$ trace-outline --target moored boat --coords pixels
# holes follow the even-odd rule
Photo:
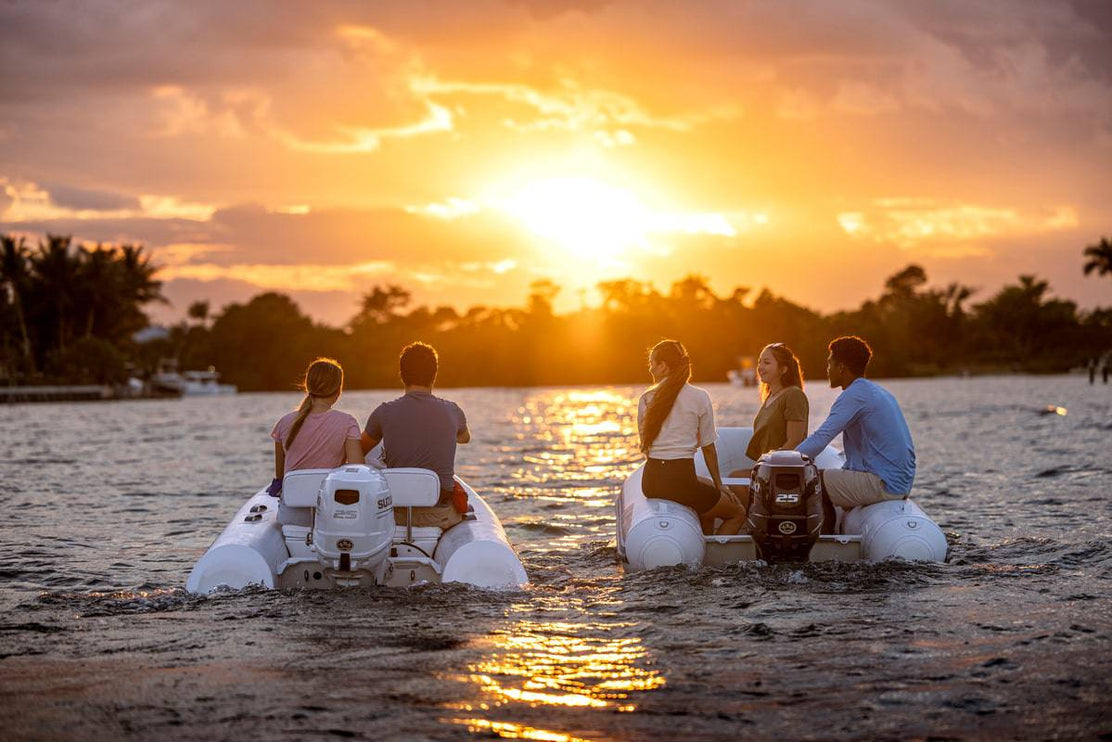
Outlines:
[[[429,470],[412,468],[380,470],[361,465],[348,465],[333,469],[310,469],[287,473],[280,498],[270,497],[264,488],[250,498],[200,559],[189,576],[186,587],[191,593],[207,593],[221,587],[238,589],[253,585],[269,588],[325,588],[374,585],[405,586],[421,583],[458,582],[489,588],[517,587],[529,580],[495,513],[471,487],[457,477],[468,496],[469,510],[463,521],[447,530],[409,525],[413,508],[435,505],[440,493],[439,477]],[[395,509],[406,513],[405,525],[395,524]],[[280,511],[303,518],[278,516]]]
[[[787,487],[779,500],[799,505],[799,517],[770,517],[758,507],[750,507],[750,526],[757,526],[753,534],[727,536],[704,535],[695,511],[670,500],[646,498],[641,491],[642,465],[629,476],[616,497],[617,545],[620,558],[629,569],[636,570],[675,565],[718,565],[762,558],[768,561],[877,561],[895,556],[910,560],[944,561],[948,550],[944,533],[911,499],[886,501],[846,511],[834,508],[835,524],[827,523],[828,534],[817,533],[822,518],[813,512],[808,522],[806,488],[818,487],[805,474],[811,469],[840,469],[844,462],[842,453],[828,446],[812,464],[793,452],[778,452],[754,462],[744,454],[753,431],[751,427],[720,428],[716,446],[723,483],[730,487],[750,486],[750,477],[729,477],[733,473],[757,468],[765,474],[759,486],[766,488],[777,481],[776,473],[788,474]],[[710,474],[700,452],[695,459],[697,476],[709,483]],[[813,524],[808,543],[804,543],[809,521]],[[780,542],[793,541],[789,548]]]
[[[239,391],[236,385],[220,383],[220,374],[211,366],[206,370],[189,370],[178,373],[176,359],[161,359],[158,371],[150,379],[151,391],[177,396],[214,396],[235,394]]]

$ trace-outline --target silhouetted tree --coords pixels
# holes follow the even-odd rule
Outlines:
[[[1059,362],[1066,361],[1066,368],[1080,360],[1076,345],[1078,322],[1075,303],[1068,301],[1048,298],[1049,283],[1030,275],[1020,275],[1018,284],[1006,286],[996,295],[985,302],[975,306],[978,335],[976,339],[981,346],[982,357],[1017,363],[1030,370],[1051,370],[1045,363],[1055,360],[1051,356],[1068,351]]]
[[[210,309],[210,303],[207,301],[195,301],[189,305],[187,312],[187,316],[192,320],[202,326],[206,325],[208,320]]]
[[[35,374],[35,365],[27,323],[24,310],[24,299],[29,290],[31,279],[29,268],[29,255],[24,238],[20,237],[18,241],[6,235],[0,238],[1,251],[0,255],[0,281],[6,289],[13,307],[16,323],[19,333],[19,345],[22,362],[26,371]]]
[[[1084,250],[1086,261],[1083,267],[1084,274],[1088,275],[1095,270],[1099,276],[1112,275],[1112,241],[1103,236],[1098,243],[1087,246]]]

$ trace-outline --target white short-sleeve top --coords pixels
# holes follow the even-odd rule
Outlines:
[[[713,408],[709,394],[701,388],[686,383],[681,389],[671,410],[647,455],[655,459],[672,459],[693,458],[697,449],[715,442],[717,438]],[[641,395],[638,408],[638,419],[639,431],[643,432],[643,424],[648,404],[655,392],[655,386]]]

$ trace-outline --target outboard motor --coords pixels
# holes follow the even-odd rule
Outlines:
[[[818,469],[810,459],[795,451],[774,451],[760,457],[751,480],[748,522],[759,556],[767,562],[801,562],[807,560],[812,547],[819,537],[823,522],[821,481]]]
[[[339,572],[362,570],[375,573],[385,560],[395,529],[392,501],[385,477],[381,472],[362,465],[350,465],[336,469],[325,478],[318,492],[312,539],[319,560],[324,567]]]

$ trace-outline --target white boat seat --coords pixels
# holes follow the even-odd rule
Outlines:
[[[317,503],[317,496],[324,480],[334,469],[321,468],[323,469],[306,469],[290,471],[284,475],[281,496],[282,503],[289,507],[315,507]]]
[[[440,496],[440,480],[438,475],[430,470],[421,468],[390,468],[383,471],[385,475],[392,499],[395,508],[414,507],[429,507],[434,506],[438,503]]]

